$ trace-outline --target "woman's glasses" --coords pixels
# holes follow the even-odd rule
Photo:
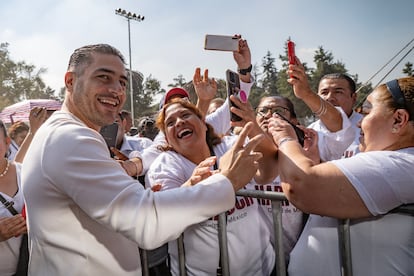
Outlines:
[[[262,107],[257,107],[256,110],[257,115],[264,116],[266,116],[270,111],[270,114],[279,113],[285,115],[287,115],[290,111],[289,109],[281,106],[268,107],[264,106]]]

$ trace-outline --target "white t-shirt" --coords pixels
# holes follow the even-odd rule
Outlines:
[[[287,200],[282,202],[282,209],[281,207],[282,215],[283,241],[286,262],[288,262],[290,253],[297,241],[299,237],[301,230],[303,226],[303,213]],[[263,217],[266,224],[271,234],[271,241],[274,246],[274,232],[273,219],[272,208],[270,199],[262,199],[258,198],[255,199],[258,203],[260,207],[260,212]],[[260,191],[283,192],[279,175],[271,183],[262,185],[256,183],[253,178],[252,182],[254,189]]]
[[[246,197],[236,197],[236,203],[233,209],[229,210],[227,216],[227,233],[230,271],[230,275],[269,275],[273,268],[275,260],[274,251],[270,241],[270,232],[259,212],[259,207],[255,199]],[[185,261],[188,275],[216,275],[216,270],[219,263],[218,225],[216,217],[187,228],[184,233]],[[189,179],[196,165],[182,156],[172,151],[168,151],[160,154],[148,171],[146,181],[147,185],[163,184],[161,194],[164,190],[180,188],[183,183]],[[171,270],[173,275],[179,275],[177,241],[169,242],[169,251],[171,258]],[[220,157],[230,148],[232,139],[224,139],[222,143],[214,147],[215,154]]]
[[[226,135],[231,127],[230,114],[230,108],[229,99],[227,98],[223,105],[219,107],[216,111],[206,116],[205,121],[213,127],[215,133],[219,135]],[[154,139],[154,144],[146,149],[142,154],[143,170],[142,174],[145,174],[155,159],[160,153],[157,147],[165,144],[165,135],[161,130]],[[246,83],[240,80],[240,89],[246,92],[248,98],[252,85],[253,87],[254,82],[253,78],[251,78],[251,83]]]
[[[129,157],[132,151],[137,151],[142,154],[145,149],[149,147],[154,143],[151,139],[145,137],[141,137],[124,135],[124,137],[120,150],[122,153]]]
[[[7,155],[8,160],[13,161],[19,149],[19,147],[14,140],[11,140],[11,142],[9,146],[9,152],[8,157]]]
[[[368,209],[375,217],[351,220],[350,229],[353,276],[378,275],[413,275],[414,267],[414,218],[408,215],[400,214],[392,214],[382,215],[403,204],[414,203],[414,147],[395,151],[380,151],[361,153],[349,158],[331,161],[336,166],[343,172],[358,192]],[[290,255],[289,276],[304,275],[314,276],[325,275],[341,275],[340,270],[338,242],[338,219],[334,218],[311,215],[299,240]]]
[[[361,131],[360,127],[358,127],[358,123],[362,120],[363,116],[363,115],[357,112],[353,111],[349,119],[351,122],[351,124],[355,134],[354,140],[350,146],[346,149],[342,156],[342,158],[347,158],[352,156],[360,152],[359,150],[359,146],[360,142],[359,140]]]
[[[344,152],[348,147],[355,139],[355,131],[356,125],[353,124],[340,107],[335,107],[341,113],[343,122],[342,123],[342,129],[336,132],[330,132],[326,127],[321,120],[318,120],[308,126],[308,128],[311,128],[318,132],[318,142],[319,154],[322,161],[326,161],[338,159],[342,156]]]
[[[13,237],[5,241],[0,242],[0,275],[4,276],[13,275],[15,274],[17,266],[19,256],[19,252],[22,236],[17,237]],[[16,165],[17,182],[19,187],[18,191],[14,197],[11,197],[6,194],[0,192],[3,197],[8,201],[14,202],[13,206],[19,214],[23,207],[24,200],[23,198],[23,194],[21,190],[20,176],[21,166],[19,163],[15,163]],[[0,218],[9,217],[13,216],[7,208],[0,202]]]

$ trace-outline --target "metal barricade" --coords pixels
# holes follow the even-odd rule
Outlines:
[[[276,267],[277,276],[286,276],[286,268],[283,247],[283,236],[282,221],[281,202],[287,199],[284,194],[280,192],[262,191],[251,190],[243,189],[236,192],[236,196],[241,196],[268,199],[272,201],[272,210],[275,240]],[[226,276],[230,276],[228,259],[226,222],[227,218],[225,213],[221,213],[219,216],[218,225],[218,234],[219,242],[222,273],[221,275]],[[185,265],[185,255],[180,253],[179,250],[180,276],[186,276]],[[182,235],[178,241],[181,241],[181,245],[179,244],[178,248],[183,247],[182,240]]]
[[[271,200],[275,241],[276,267],[277,276],[287,276],[283,246],[282,209],[282,201],[287,200],[284,194],[280,192],[262,191],[242,189],[238,191],[235,195]],[[342,276],[353,276],[352,267],[351,245],[350,232],[350,219],[338,219],[338,246],[340,258],[340,271]],[[230,276],[229,268],[227,244],[226,225],[227,217],[225,213],[219,214],[218,227],[218,233],[222,271],[222,276]],[[181,276],[186,276],[185,261],[185,256],[183,240],[183,234],[177,240],[179,259],[179,268]],[[414,216],[414,204],[407,204],[394,209],[389,213],[399,213]],[[140,250],[143,276],[149,276],[146,254],[145,250]]]

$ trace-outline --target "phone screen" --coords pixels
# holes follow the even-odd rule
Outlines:
[[[238,51],[239,49],[239,40],[240,38],[235,36],[215,35],[206,35],[205,38],[205,42],[204,49],[208,50],[229,51]]]
[[[117,123],[113,123],[113,124],[105,126],[104,126],[101,128],[100,133],[103,137],[108,147],[108,148],[115,147],[116,147],[116,142],[118,130],[118,125]],[[111,152],[111,156],[113,157],[113,153],[110,151]]]
[[[240,94],[240,82],[239,75],[235,72],[231,70],[226,70],[226,74],[227,94],[230,107],[234,105],[232,101],[230,100],[230,96],[233,95],[237,96],[240,100],[239,92]],[[231,112],[231,120],[234,121],[241,121],[242,119],[237,115]]]

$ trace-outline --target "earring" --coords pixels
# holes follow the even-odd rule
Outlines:
[[[392,129],[392,133],[397,133],[397,128],[393,127]]]

